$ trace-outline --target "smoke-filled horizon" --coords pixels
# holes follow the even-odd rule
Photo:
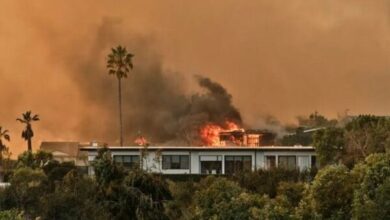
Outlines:
[[[351,114],[369,114],[388,115],[390,111],[389,93],[390,69],[390,4],[387,0],[370,1],[358,0],[316,1],[302,0],[289,2],[260,0],[240,2],[227,0],[222,3],[215,1],[187,2],[172,0],[162,2],[148,1],[97,1],[35,2],[5,0],[0,3],[0,80],[1,96],[0,125],[11,130],[12,140],[10,148],[16,155],[26,148],[20,137],[23,126],[14,121],[21,113],[30,110],[41,115],[42,120],[34,124],[35,134],[34,150],[38,147],[39,141],[46,140],[117,141],[117,83],[115,77],[109,76],[105,68],[106,57],[111,48],[121,44],[134,54],[134,69],[124,83],[124,109],[127,141],[139,132],[157,142],[175,138],[192,123],[198,123],[208,117],[200,113],[216,107],[215,111],[225,110],[220,115],[235,114],[243,124],[249,127],[272,127],[267,121],[270,115],[284,123],[292,123],[297,115],[306,115],[317,110],[329,117],[335,117],[349,108]],[[213,97],[211,87],[201,83],[194,75],[200,75],[223,86],[227,98],[220,98],[221,104],[214,106],[203,100]],[[192,107],[193,101],[203,107]]]

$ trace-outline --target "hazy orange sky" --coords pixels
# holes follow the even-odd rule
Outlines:
[[[197,88],[191,80],[193,74],[202,74],[220,83],[232,94],[234,103],[241,112],[246,123],[251,126],[261,125],[260,116],[270,114],[285,122],[293,122],[296,116],[307,114],[316,110],[332,118],[349,108],[351,114],[369,114],[389,115],[390,108],[390,0],[330,0],[326,1],[304,0],[287,1],[283,0],[261,0],[187,1],[175,0],[153,1],[129,1],[77,0],[57,1],[49,0],[27,1],[0,0],[0,104],[0,125],[11,130],[12,140],[11,149],[16,155],[26,148],[20,137],[22,126],[14,120],[19,114],[29,109],[40,114],[43,120],[35,124],[35,150],[41,140],[85,140],[92,137],[101,140],[103,131],[81,135],[90,126],[94,128],[106,127],[109,119],[96,101],[83,92],[88,88],[88,95],[102,88],[84,87],[80,77],[85,69],[97,75],[105,75],[105,56],[111,47],[122,44],[135,54],[134,64],[144,71],[154,71],[147,66],[156,66],[182,79],[189,91]],[[83,120],[93,113],[96,117],[87,123]],[[115,100],[116,94],[115,88],[111,93],[105,92]],[[115,79],[106,77],[115,86]],[[137,75],[137,67],[133,72]]]

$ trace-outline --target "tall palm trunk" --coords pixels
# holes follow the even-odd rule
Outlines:
[[[27,142],[28,144],[28,151],[31,152],[32,152],[32,147],[31,138],[28,138]]]
[[[121,78],[118,78],[118,91],[119,107],[119,123],[120,139],[120,146],[123,146],[123,137],[122,120],[122,109],[121,92]]]

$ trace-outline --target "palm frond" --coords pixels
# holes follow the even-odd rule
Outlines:
[[[40,119],[39,120],[39,115],[34,115],[32,119],[34,121],[39,121]]]
[[[27,121],[30,121],[31,119],[31,111],[32,110],[28,111],[24,114],[22,115],[24,115],[24,119]]]
[[[26,123],[28,122],[23,119],[17,118],[16,120],[22,123]]]

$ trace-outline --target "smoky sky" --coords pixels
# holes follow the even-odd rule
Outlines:
[[[201,75],[223,86],[231,97],[219,99],[232,108],[223,114],[229,115],[239,111],[244,124],[254,127],[264,125],[262,117],[271,115],[286,123],[294,122],[296,116],[310,113],[316,110],[330,117],[349,109],[351,114],[367,113],[385,115],[390,113],[390,15],[390,4],[388,0],[368,1],[363,0],[299,1],[205,1],[187,2],[171,0],[161,2],[151,1],[92,1],[17,1],[5,0],[0,2],[0,80],[1,96],[0,124],[11,130],[12,140],[11,148],[16,154],[26,147],[19,137],[23,126],[14,121],[20,113],[29,109],[41,115],[42,121],[35,124],[35,149],[41,140],[98,140],[103,141],[117,131],[117,86],[115,78],[107,75],[105,69],[105,58],[111,47],[122,44],[135,54],[134,61],[135,68],[125,81],[124,90],[124,113],[129,120],[125,123],[130,133],[143,132],[158,140],[165,140],[167,136],[176,137],[178,128],[187,129],[188,123],[198,120],[182,116],[196,108],[188,107],[193,95],[200,97],[212,91],[199,85],[199,80],[193,75]],[[150,107],[150,113],[143,115],[145,105]],[[191,114],[199,120],[204,120],[202,114]],[[163,132],[152,133],[160,126]],[[151,124],[145,127],[143,122]]]

